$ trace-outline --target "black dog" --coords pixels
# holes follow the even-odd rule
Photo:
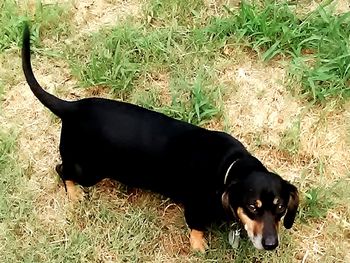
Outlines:
[[[112,178],[130,186],[152,190],[183,204],[185,212],[185,218],[190,230],[190,241],[193,249],[204,252],[207,247],[203,232],[209,224],[215,221],[225,219],[228,210],[232,218],[239,221],[244,225],[249,237],[256,248],[273,249],[278,246],[278,223],[285,214],[284,223],[285,228],[291,228],[295,218],[299,202],[297,188],[265,168],[260,161],[251,155],[240,142],[226,133],[207,130],[128,103],[96,98],[89,98],[71,102],[62,100],[48,93],[39,85],[32,71],[30,57],[30,33],[27,24],[24,31],[22,55],[23,70],[27,81],[34,95],[48,108],[62,120],[60,151],[62,162],[56,169],[66,186],[69,196],[74,197],[75,183],[85,186],[92,186],[104,178]]]

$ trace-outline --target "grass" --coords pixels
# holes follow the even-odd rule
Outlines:
[[[200,12],[204,9],[205,5],[203,0],[191,0],[187,1],[183,0],[175,1],[167,0],[163,1],[159,0],[152,0],[147,3],[146,8],[145,16],[147,23],[153,24],[157,24],[157,26],[169,26],[169,24],[174,27],[174,25],[188,28],[193,26],[200,21]]]
[[[308,218],[325,218],[327,214],[328,209],[330,209],[333,205],[330,196],[331,191],[328,189],[321,187],[313,187],[315,188],[310,188],[305,194],[303,209],[300,213],[301,220],[305,221],[306,223]]]
[[[199,63],[205,63],[200,52],[196,52],[191,46],[192,39],[187,30],[181,28],[161,29],[149,29],[140,25],[132,26],[130,22],[117,27],[110,31],[97,32],[86,45],[92,49],[91,55],[85,52],[86,48],[73,49],[70,54],[72,70],[81,81],[83,86],[98,85],[108,87],[118,97],[127,99],[137,85],[137,82],[142,82],[144,77],[160,70],[172,72],[170,81],[174,96],[171,105],[159,110],[173,117],[195,124],[203,124],[204,122],[220,115],[220,107],[213,104],[214,92],[212,87],[206,91],[207,86],[205,82],[210,82],[208,73],[206,69],[210,65],[198,66]],[[148,108],[156,109],[158,105],[146,105],[146,101],[152,104],[152,100],[143,100],[142,105]]]
[[[300,120],[299,122],[298,120],[293,123],[292,124],[290,128],[285,131],[282,137],[281,144],[280,146],[281,150],[285,150],[292,155],[297,154],[299,150],[300,144]]]
[[[144,32],[142,28],[133,26],[130,23],[116,28],[109,32],[102,32],[95,35],[91,41],[92,50],[91,54],[84,53],[76,57],[78,51],[74,50],[72,55],[73,59],[72,64],[73,70],[85,85],[101,85],[110,87],[114,93],[128,93],[133,86],[135,80],[141,71],[145,71],[154,64],[164,63],[167,59],[167,55],[169,54],[168,47],[168,32],[156,31],[151,34],[146,34],[149,32]],[[86,60],[86,64],[81,63],[82,58]]]
[[[239,40],[243,40],[246,45],[259,54],[262,60],[267,61],[280,56],[286,56],[291,58],[291,71],[292,79],[299,81],[302,86],[301,93],[316,101],[323,101],[329,98],[348,98],[350,94],[348,88],[350,75],[349,66],[349,37],[350,13],[335,15],[330,8],[320,5],[317,9],[301,16],[297,16],[293,10],[293,6],[284,1],[278,2],[266,0],[262,3],[243,1],[237,14],[229,11],[232,15],[226,18],[214,18],[212,22],[206,29],[208,36],[212,39],[226,39],[232,36]]]
[[[0,44],[1,79],[0,123],[5,123],[0,128],[0,227],[1,231],[0,262],[347,262],[349,257],[350,213],[348,186],[350,172],[347,165],[350,161],[349,149],[348,100],[348,70],[349,13],[335,14],[330,5],[323,5],[311,11],[296,12],[296,7],[279,1],[242,2],[240,6],[213,4],[197,0],[160,1],[150,0],[139,5],[140,14],[120,20],[118,14],[125,7],[121,1],[100,1],[86,9],[68,4],[43,5],[38,0],[19,5],[7,0],[0,4],[1,29]],[[82,203],[71,206],[53,169],[58,160],[57,152],[59,128],[57,121],[39,104],[24,84],[19,62],[21,23],[26,20],[32,21],[34,47],[33,66],[40,82],[50,90],[59,90],[60,96],[73,98],[97,95],[122,99],[194,124],[217,129],[224,127],[245,144],[266,165],[297,185],[300,191],[301,203],[296,223],[291,232],[281,228],[280,248],[274,252],[258,251],[244,238],[236,251],[231,248],[227,240],[228,229],[226,225],[216,226],[207,235],[211,248],[205,256],[189,251],[188,231],[184,221],[182,209],[163,197],[143,191],[128,188],[117,183],[107,181],[89,189],[89,195]],[[77,21],[83,13],[92,25],[101,20],[100,26],[87,33]],[[107,25],[103,19],[107,14],[118,18]],[[281,72],[275,69],[283,68],[285,75],[275,77]]]
[[[291,81],[297,81],[302,87],[298,90],[299,85],[291,85],[293,89],[299,91],[311,100],[321,102],[330,99],[348,98],[350,94],[348,87],[350,76],[349,60],[350,12],[334,16],[332,9],[321,5],[315,10],[298,17],[293,11],[293,7],[284,2],[277,3],[267,0],[260,4],[243,1],[237,14],[228,9],[229,17],[214,17],[204,26],[197,21],[205,21],[197,10],[204,7],[202,1],[193,1],[191,11],[184,12],[185,2],[179,1],[168,3],[153,0],[148,7],[148,20],[136,26],[130,24],[123,24],[110,31],[97,34],[90,43],[94,52],[86,59],[87,64],[73,63],[76,73],[86,85],[106,85],[111,87],[113,91],[127,90],[134,85],[134,80],[138,78],[141,70],[146,71],[152,68],[161,66],[173,69],[179,64],[188,64],[200,57],[209,58],[218,54],[218,50],[228,42],[232,41],[241,42],[259,54],[262,60],[267,61],[280,56],[289,57]],[[168,27],[164,28],[160,25],[168,22]],[[74,58],[82,58],[73,53]],[[157,26],[148,26],[151,22]]]
[[[0,5],[0,19],[2,23],[0,30],[1,37],[0,42],[0,52],[1,52],[20,45],[23,28],[23,22],[28,21],[30,17],[34,17],[32,21],[32,32],[34,43],[38,44],[40,38],[44,38],[50,31],[50,37],[54,36],[62,38],[70,33],[71,28],[69,25],[69,18],[71,14],[69,10],[69,5],[47,4],[43,4],[39,1],[35,2],[34,12],[30,7],[29,3],[18,4],[15,0],[4,0]]]

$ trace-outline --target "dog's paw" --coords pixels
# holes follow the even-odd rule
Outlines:
[[[84,191],[80,187],[76,186],[74,182],[69,180],[65,181],[67,189],[67,193],[69,200],[70,200],[75,203],[76,202],[84,201],[83,200],[85,195]]]
[[[201,231],[196,230],[192,229],[190,233],[190,240],[191,248],[195,251],[202,252],[200,253],[205,253],[205,252],[209,247],[204,237],[204,233]]]

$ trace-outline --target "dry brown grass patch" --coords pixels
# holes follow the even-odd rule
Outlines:
[[[112,26],[126,19],[126,17],[131,16],[135,17],[140,14],[141,9],[141,5],[140,1],[134,1],[130,0],[126,1],[122,0],[116,1],[105,1],[85,0],[81,1],[74,1],[74,7],[76,11],[74,16],[74,20],[80,32],[84,34],[87,33],[98,31],[101,27]]]
[[[171,106],[172,102],[172,96],[169,85],[170,85],[170,78],[168,73],[164,72],[154,72],[152,73],[146,74],[141,78],[139,80],[130,99],[132,103],[141,104],[145,104],[145,106],[155,106],[153,107]]]
[[[225,107],[232,129],[232,134],[236,136],[251,147],[260,143],[278,148],[286,131],[292,127],[293,123],[300,121],[300,132],[294,138],[299,145],[298,156],[312,156],[312,159],[323,160],[326,168],[325,172],[327,180],[331,181],[343,175],[348,169],[349,158],[348,151],[348,129],[349,111],[338,111],[334,106],[330,105],[324,108],[309,107],[300,103],[296,98],[291,96],[285,85],[286,72],[281,68],[273,65],[247,62],[242,65],[234,66],[224,69],[226,86],[229,80],[235,89],[227,101]],[[260,146],[254,148],[255,153],[263,159],[266,159],[265,154],[258,154],[261,150]],[[283,160],[290,159],[290,156]],[[279,159],[273,158],[276,162]]]
[[[273,66],[254,63],[248,58],[244,64],[234,65],[229,68],[224,69],[226,82],[230,81],[232,86],[236,89],[227,100],[225,108],[232,127],[233,134],[244,139],[244,134],[251,133],[261,133],[264,141],[274,144],[279,144],[280,136],[298,116],[301,109],[296,99],[290,96],[284,85],[286,74],[283,68],[279,66]]]
[[[90,198],[94,200],[98,200],[109,204],[114,203],[118,204],[116,208],[119,212],[127,207],[138,207],[142,209],[148,207],[150,207],[157,217],[158,226],[162,231],[160,238],[158,241],[158,249],[167,255],[162,255],[169,258],[190,253],[187,228],[185,226],[183,211],[182,207],[172,202],[168,199],[163,198],[157,194],[135,188],[130,188],[112,180],[106,179],[89,190],[92,191]]]
[[[350,4],[348,0],[336,0],[332,2],[331,6],[333,6],[334,4],[335,9],[335,13],[338,14],[345,13],[350,11]],[[311,1],[307,1],[304,5],[303,12],[305,12],[305,8],[306,8],[311,11],[316,10],[322,2],[327,2],[325,1],[318,0],[318,1],[313,0]]]

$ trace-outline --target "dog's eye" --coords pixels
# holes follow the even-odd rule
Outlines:
[[[258,212],[257,211],[257,209],[255,205],[252,204],[248,206],[249,210],[254,213]]]
[[[277,207],[277,211],[280,213],[284,212],[285,210],[285,206],[284,206],[281,204],[280,203]]]

